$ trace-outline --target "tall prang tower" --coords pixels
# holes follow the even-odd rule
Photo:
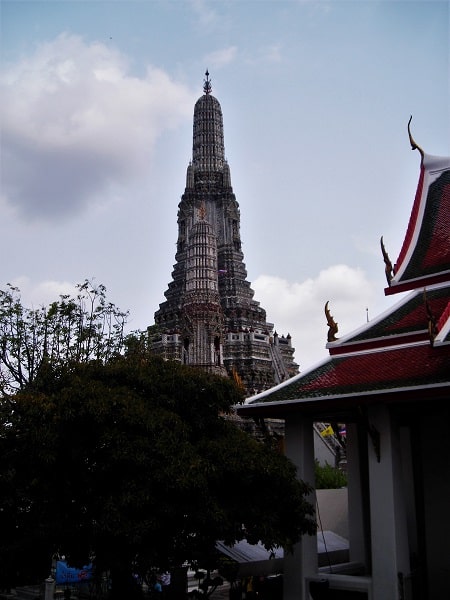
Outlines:
[[[174,360],[218,374],[233,376],[242,382],[249,395],[268,388],[298,373],[290,335],[280,337],[274,329],[274,324],[266,322],[266,312],[254,298],[254,293],[248,280],[240,236],[240,211],[231,184],[230,169],[225,156],[222,109],[217,99],[211,95],[211,81],[206,70],[202,95],[194,106],[192,160],[187,168],[186,187],[178,207],[178,240],[172,279],[165,294],[166,299],[155,313],[155,327],[149,328],[151,350],[169,360]]]

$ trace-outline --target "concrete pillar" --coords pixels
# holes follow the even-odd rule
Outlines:
[[[348,423],[346,425],[346,436],[347,440],[346,445],[348,490],[349,554],[350,561],[361,563],[367,566],[368,559],[367,554],[363,514],[363,496],[362,492],[360,470],[361,470],[359,453],[357,425]]]
[[[397,600],[399,596],[398,573],[409,573],[409,556],[406,520],[406,508],[403,495],[399,437],[391,421],[388,409],[384,406],[373,406],[368,411],[368,425],[372,428],[375,438],[368,435],[368,457],[371,523],[373,600]],[[380,454],[378,459],[374,446],[378,435]]]
[[[309,600],[309,594],[305,582],[305,578],[316,575],[318,568],[317,545],[317,536],[305,536],[295,546],[293,554],[284,554],[284,575],[283,600]],[[313,423],[311,419],[294,415],[286,418],[285,431],[285,442],[286,454],[296,466],[298,478],[314,486],[315,478]],[[315,492],[307,499],[316,507]]]
[[[55,588],[55,581],[50,575],[45,581],[45,591],[44,600],[54,600]]]

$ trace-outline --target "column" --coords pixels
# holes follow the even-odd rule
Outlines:
[[[371,522],[373,600],[399,599],[398,573],[409,573],[409,557],[406,518],[406,508],[403,495],[401,466],[399,449],[399,437],[392,422],[387,407],[378,405],[371,407],[368,411],[368,424],[375,428],[375,435],[379,434],[380,444],[380,460],[376,455],[372,438],[368,434],[368,456]]]
[[[316,575],[318,570],[317,543],[317,535],[311,536],[306,535],[295,546],[293,554],[284,554],[284,575],[283,600],[309,600],[309,594],[305,582],[305,578]],[[315,479],[313,424],[311,419],[295,415],[287,417],[285,427],[285,442],[286,454],[297,467],[297,475],[299,479],[314,485]],[[315,507],[316,504],[316,496],[314,491],[308,499]]]
[[[44,600],[54,600],[55,586],[55,581],[50,575],[45,581],[45,593]]]
[[[346,446],[347,464],[348,496],[349,549],[350,561],[360,563],[367,566],[367,561],[366,538],[364,524],[363,501],[363,495],[361,485],[361,464],[359,452],[358,433],[356,424],[346,423],[346,435],[347,441]]]

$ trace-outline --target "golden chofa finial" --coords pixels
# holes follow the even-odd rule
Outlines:
[[[382,236],[380,240],[381,249],[385,266],[385,273],[387,282],[390,287],[391,283],[393,275],[393,267],[387,252],[386,252]]]
[[[424,152],[421,147],[418,146],[413,138],[411,133],[410,126],[412,119],[412,114],[408,122],[408,133],[411,146],[412,150],[413,150],[417,149],[420,153],[421,155],[422,160],[424,156]]]
[[[338,331],[338,325],[334,320],[332,316],[328,307],[329,301],[327,301],[325,305],[325,313],[329,330],[328,329],[327,340],[328,342],[332,342],[337,340],[336,334]]]

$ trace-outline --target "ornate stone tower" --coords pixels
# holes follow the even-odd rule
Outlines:
[[[241,244],[239,207],[231,185],[230,169],[225,158],[222,111],[219,102],[211,93],[211,82],[207,70],[203,89],[204,93],[194,106],[192,161],[187,168],[186,187],[178,207],[178,240],[172,279],[165,294],[166,299],[155,313],[155,327],[150,329],[150,348],[167,359],[177,360],[212,372],[239,377],[249,394],[266,389],[298,373],[290,336],[278,336],[272,323],[266,323],[266,312],[253,298],[254,292],[246,279],[247,275]]]

